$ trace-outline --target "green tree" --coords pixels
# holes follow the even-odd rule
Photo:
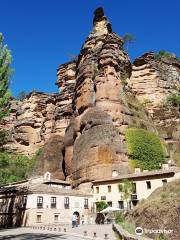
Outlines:
[[[0,34],[0,120],[2,120],[4,116],[6,116],[8,112],[8,105],[10,97],[10,93],[8,88],[9,86],[9,79],[11,75],[12,71],[11,66],[10,68],[11,60],[11,55],[10,51],[7,47],[7,45],[3,45],[3,36],[1,32]]]
[[[36,161],[36,153],[31,159],[24,155],[20,154],[15,154],[4,152],[0,152],[0,186],[4,184],[5,184],[22,180],[27,179],[28,176],[31,175],[34,166]]]
[[[135,42],[135,37],[132,35],[128,33],[126,33],[123,38],[124,42],[125,45],[126,43],[127,50],[128,52],[129,44],[131,44]]]
[[[130,181],[127,179],[125,179],[121,182],[123,183],[118,184],[118,188],[119,192],[121,192],[123,196],[122,195],[123,200],[125,200],[127,204],[127,211],[129,208],[129,200],[131,196],[131,195],[134,191],[135,190],[134,188],[134,184]]]
[[[8,45],[3,45],[3,36],[1,32],[0,35],[0,122],[7,115],[9,111],[9,107],[8,104],[10,99],[9,84],[9,79],[11,75],[12,71],[12,70],[10,66],[11,62],[11,55],[10,51],[7,46]],[[1,146],[6,142],[7,138],[7,136],[6,131],[2,130],[0,130],[0,146]]]
[[[96,202],[96,207],[98,212],[99,210],[99,212],[108,207],[108,204],[104,201],[98,201],[100,202]]]
[[[17,97],[18,100],[23,101],[26,97],[26,92],[25,91],[21,91],[21,93],[20,91]]]

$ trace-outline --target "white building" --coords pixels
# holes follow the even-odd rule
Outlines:
[[[122,209],[127,208],[127,202],[123,198],[123,193],[119,191],[118,185],[127,179],[134,185],[134,192],[128,200],[129,204],[131,208],[137,204],[140,200],[148,198],[151,194],[153,192],[158,188],[164,186],[168,182],[178,179],[180,179],[180,169],[174,168],[169,168],[169,169],[149,171],[140,172],[140,169],[136,169],[136,172],[132,174],[122,175],[118,176],[118,175],[113,173],[114,176],[110,178],[106,178],[94,181],[93,182],[93,190],[94,202],[105,201],[109,206],[118,207]]]
[[[82,222],[89,223],[93,212],[93,195],[84,193],[80,191],[71,189],[70,183],[64,181],[58,180],[46,180],[44,181],[40,178],[27,181],[20,182],[16,184],[13,184],[0,188],[0,222],[1,226],[27,226],[42,225],[71,224],[72,215],[75,214],[78,216],[78,223],[81,224]]]

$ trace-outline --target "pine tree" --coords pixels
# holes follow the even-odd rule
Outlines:
[[[129,45],[130,44],[135,42],[135,37],[132,35],[128,33],[126,33],[123,38],[124,41],[124,45],[125,43],[127,47],[127,51],[128,51]]]
[[[11,66],[10,68],[11,60],[11,53],[7,46],[8,45],[3,45],[3,36],[1,32],[0,34],[0,122],[8,114],[9,110],[9,106],[8,104],[10,99],[9,84],[9,79],[11,75],[12,71]],[[4,131],[2,130],[0,130],[0,145],[4,144],[4,141],[6,137],[5,135],[6,135]]]

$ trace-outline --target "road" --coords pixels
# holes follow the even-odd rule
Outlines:
[[[84,240],[84,238],[74,236],[61,233],[52,233],[40,231],[34,232],[36,231],[29,229],[20,228],[16,229],[0,230],[0,240],[30,240],[34,239],[35,240],[44,240],[48,239],[57,240]]]
[[[30,228],[26,228],[6,229],[0,230],[0,240],[33,240],[31,239],[38,240],[44,240],[48,239],[57,240],[86,240],[94,239],[93,236],[95,232],[97,236],[95,239],[98,240],[103,240],[106,234],[108,235],[108,239],[111,240],[115,240],[116,238],[113,231],[112,232],[112,228],[111,224],[106,224],[108,225],[82,225],[76,228],[72,228],[70,225],[64,226],[60,228],[61,230],[65,228],[66,228],[66,232],[58,232],[58,227],[54,228],[54,227],[50,229],[49,227],[43,228],[46,230]],[[84,235],[85,230],[87,232],[87,236],[85,238]]]

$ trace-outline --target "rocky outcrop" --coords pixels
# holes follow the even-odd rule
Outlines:
[[[132,75],[129,84],[132,88],[133,92],[135,93],[137,98],[143,103],[152,105],[156,107],[163,105],[166,101],[168,95],[172,93],[179,94],[180,90],[180,63],[175,57],[169,58],[163,58],[160,60],[158,60],[153,52],[150,52],[143,55],[135,60],[132,66]]]
[[[62,136],[64,136],[65,130],[69,122],[73,115],[72,103],[72,99],[74,94],[75,83],[76,63],[75,61],[60,65],[57,71],[57,80],[56,85],[58,86],[60,94],[57,95],[56,100],[55,120],[55,126],[54,131]]]
[[[117,170],[121,174],[129,171],[128,166],[128,161],[127,150],[125,142],[125,130],[128,125],[138,122],[139,123],[148,117],[146,112],[141,119],[135,114],[134,107],[128,100],[129,97],[134,98],[133,94],[128,92],[127,82],[131,75],[131,64],[127,54],[123,49],[123,39],[116,34],[112,32],[112,27],[104,15],[103,10],[100,8],[95,11],[93,23],[93,30],[88,37],[82,47],[76,66],[76,82],[72,104],[74,113],[74,117],[66,130],[65,139],[65,164],[67,165],[68,175],[72,178],[75,185],[78,184],[107,176],[111,176],[113,170]],[[140,108],[136,106],[136,112]]]
[[[173,56],[169,58],[165,58],[157,59],[155,54],[153,52],[149,52],[136,59],[132,67],[132,74],[130,79],[129,84],[139,101],[144,105],[151,116],[153,123],[157,130],[160,136],[166,144],[167,149],[168,157],[172,162],[180,166],[180,119],[179,108],[170,106],[167,105],[167,97],[171,94],[180,94],[180,62]]]
[[[11,101],[11,112],[9,116],[5,118],[2,124],[2,128],[10,130],[10,141],[3,147],[9,151],[17,151],[15,152],[26,154],[31,156],[41,147],[45,144],[48,139],[53,135],[59,135],[64,136],[65,130],[68,124],[68,119],[70,118],[72,111],[69,106],[66,105],[66,101],[68,101],[69,97],[66,93],[63,92],[60,97],[58,94],[47,94],[40,92],[32,92],[22,101]],[[66,114],[65,111],[65,106],[66,108]]]
[[[57,71],[57,85],[60,93],[52,94],[47,94],[39,92],[31,92],[23,102],[12,100],[11,105],[11,114],[4,121],[2,127],[10,130],[11,136],[10,142],[3,147],[7,150],[32,155],[40,148],[42,148],[42,156],[38,158],[38,163],[34,174],[38,175],[50,171],[53,177],[61,179],[69,178],[73,180],[74,185],[87,183],[99,178],[111,176],[113,169],[123,174],[129,171],[127,148],[125,138],[125,130],[128,126],[143,128],[158,133],[167,144],[168,155],[172,160],[179,159],[180,154],[179,135],[179,118],[178,109],[167,108],[163,105],[168,93],[179,93],[179,71],[180,67],[179,62],[174,59],[164,59],[158,62],[153,53],[147,53],[135,60],[133,66],[123,48],[124,40],[113,32],[111,25],[105,16],[102,8],[98,8],[94,14],[93,29],[85,41],[76,60],[60,65]]]
[[[38,176],[43,174],[41,173],[45,173],[48,172],[52,173],[53,178],[58,179],[64,180],[65,178],[65,173],[63,155],[63,151],[64,147],[63,142],[63,137],[62,137],[58,135],[52,135],[44,145],[42,149],[40,151],[37,157],[37,163],[34,169],[33,175]]]

